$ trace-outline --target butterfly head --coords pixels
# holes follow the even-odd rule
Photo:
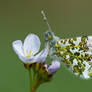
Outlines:
[[[48,42],[52,40],[53,40],[53,33],[49,31],[46,31],[44,37],[45,37],[45,41]]]

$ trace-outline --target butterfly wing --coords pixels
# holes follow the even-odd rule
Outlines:
[[[53,39],[47,39],[49,40],[45,43],[49,43],[50,49],[50,57],[54,57],[54,59],[58,59],[66,65],[70,71],[72,71],[74,74],[86,79],[90,78],[92,74],[92,36],[87,36],[86,38],[86,36],[74,38],[66,39],[61,39],[58,37],[54,35],[55,34],[51,32],[51,34],[48,34],[52,37],[49,37]]]

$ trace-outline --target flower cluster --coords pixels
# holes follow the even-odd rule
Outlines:
[[[34,78],[32,79],[34,79],[33,84],[35,83],[35,88],[37,85],[37,87],[42,83],[49,81],[52,79],[53,74],[55,74],[60,67],[60,62],[56,60],[53,60],[51,64],[49,65],[46,64],[47,59],[46,61],[46,59],[48,55],[49,51],[49,47],[47,44],[44,49],[39,53],[37,52],[40,50],[40,46],[41,44],[40,40],[38,36],[34,34],[30,34],[25,38],[24,43],[24,45],[21,40],[17,40],[12,43],[13,48],[16,53],[20,59],[24,64],[25,68],[29,70],[30,72],[30,69],[33,70],[34,74]]]

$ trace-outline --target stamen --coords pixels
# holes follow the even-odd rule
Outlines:
[[[27,49],[26,54],[26,58],[30,58],[31,55],[32,57],[31,51],[30,49],[29,53]]]

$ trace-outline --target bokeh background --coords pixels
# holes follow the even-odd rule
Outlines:
[[[38,35],[40,38],[42,43],[41,50],[44,46],[44,42],[43,33],[47,30],[47,26],[45,24],[42,19],[41,13],[40,13],[42,9],[45,10],[46,14],[48,17],[48,19],[53,31],[59,36],[62,38],[76,37],[79,36],[88,35],[92,35],[92,1],[90,0],[0,0],[0,92],[29,92],[29,83],[28,72],[24,67],[23,65],[17,56],[14,52],[12,48],[12,42],[19,39],[23,41],[26,36],[30,33],[34,33]],[[92,79],[88,80],[79,79],[81,78],[75,76],[71,73],[63,66],[61,66],[61,68],[56,74],[52,82],[44,84],[38,89],[38,92],[90,92],[92,87]]]

